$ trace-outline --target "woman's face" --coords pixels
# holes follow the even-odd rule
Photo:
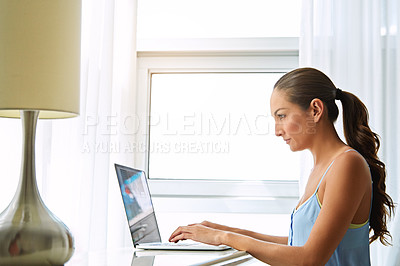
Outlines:
[[[311,146],[312,134],[315,134],[315,124],[310,111],[305,111],[299,106],[288,101],[285,92],[275,89],[272,94],[270,99],[271,113],[275,120],[275,135],[279,137],[280,135],[289,146],[292,151],[298,151],[306,149]]]

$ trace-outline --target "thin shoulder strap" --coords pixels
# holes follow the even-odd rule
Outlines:
[[[326,174],[334,162],[336,160],[333,160],[328,167],[324,173],[318,184],[317,188],[316,188],[315,192],[316,194],[318,190],[320,186],[320,185],[322,182]]]
[[[322,177],[319,182],[317,187],[315,193],[317,192],[326,174],[329,170],[333,164],[335,160],[337,157],[330,163],[330,164],[324,173]],[[339,155],[337,156],[341,156],[340,155],[349,151],[357,151],[354,149],[349,149],[345,151]]]

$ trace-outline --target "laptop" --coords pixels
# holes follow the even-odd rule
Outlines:
[[[229,249],[231,247],[224,245],[216,246],[188,241],[189,242],[181,241],[177,243],[165,242],[161,242],[161,238],[148,185],[146,176],[144,171],[116,164],[115,165],[116,173],[129,226],[134,247],[140,249],[163,250],[215,250],[219,251]]]

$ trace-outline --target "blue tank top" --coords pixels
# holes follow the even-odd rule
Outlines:
[[[370,265],[369,236],[369,219],[367,222],[361,225],[351,225],[343,238],[326,265],[331,266],[366,266]],[[306,242],[310,234],[312,228],[320,212],[321,207],[319,201],[317,193],[321,182],[332,165],[334,160],[329,166],[323,175],[313,195],[305,202],[292,212],[291,217],[291,221],[288,240],[288,245],[293,246],[303,246]]]

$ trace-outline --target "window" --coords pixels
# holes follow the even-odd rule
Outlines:
[[[266,51],[255,50],[250,49],[232,52],[200,51],[182,53],[159,51],[140,51],[138,59],[138,89],[135,102],[140,121],[146,121],[141,128],[143,133],[136,136],[136,144],[145,143],[148,149],[136,154],[135,165],[149,173],[151,191],[154,195],[194,197],[201,196],[220,197],[268,197],[267,202],[263,201],[248,205],[232,204],[230,209],[259,211],[277,210],[270,201],[278,196],[288,201],[278,207],[287,212],[294,205],[292,201],[297,199],[298,189],[297,179],[300,173],[298,169],[287,169],[289,164],[300,166],[299,155],[291,152],[281,139],[274,136],[274,126],[269,115],[269,95],[276,80],[284,73],[298,66],[297,43],[293,42],[272,55],[267,44]],[[215,147],[205,147],[219,152],[209,153],[190,153],[190,149],[197,149],[197,143],[216,143]],[[277,147],[276,151],[284,152],[274,158],[274,163],[267,165],[269,154],[275,154],[262,149],[263,144],[266,148]],[[238,107],[237,101],[246,99],[246,104]],[[244,137],[246,142],[255,144],[250,146],[242,145]],[[231,125],[227,128],[229,113]],[[203,172],[199,173],[196,167],[200,167]],[[203,119],[203,125],[196,120]],[[258,117],[257,124],[252,120]],[[206,134],[198,134],[198,130]],[[206,165],[206,161],[214,165]],[[252,156],[258,153],[263,153],[257,156]],[[235,168],[241,169],[235,173]],[[231,206],[227,203],[221,206]],[[255,153],[251,155],[241,153]],[[280,162],[277,157],[283,158]],[[206,101],[210,102],[204,107]],[[204,199],[199,205],[204,204]]]

